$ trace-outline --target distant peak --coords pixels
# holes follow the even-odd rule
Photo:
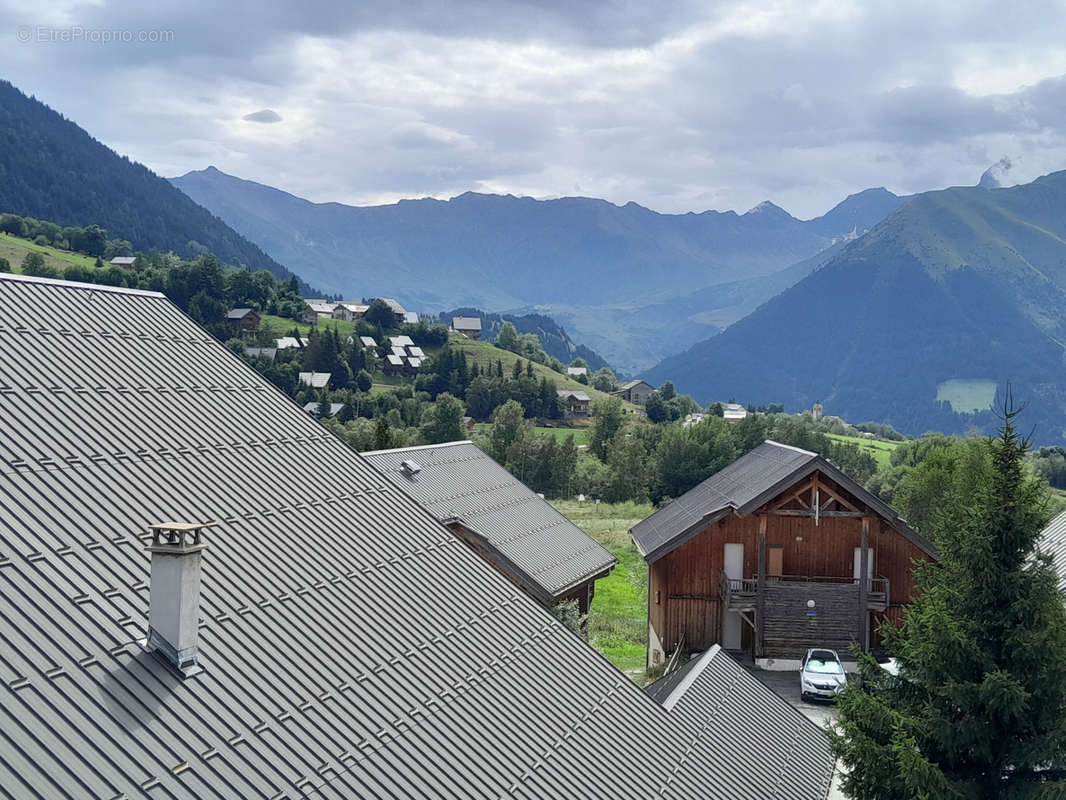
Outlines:
[[[786,211],[772,202],[767,200],[760,203],[754,207],[747,211],[745,215],[754,214],[772,214],[777,215],[790,216]]]

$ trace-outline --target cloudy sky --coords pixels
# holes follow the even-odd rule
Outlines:
[[[646,2],[622,0],[472,0],[461,2],[304,0],[271,10],[269,2],[60,2],[40,4],[0,2],[3,76],[63,113],[113,148],[169,177],[209,165],[313,199],[363,204],[424,196],[449,197],[468,190],[537,196],[586,195],[622,203],[632,200],[663,212],[748,208],[767,198],[802,218],[820,214],[849,193],[880,184],[900,193],[976,182],[985,167],[1008,156],[1013,182],[1066,167],[1066,12],[1062,4],[889,2]]]

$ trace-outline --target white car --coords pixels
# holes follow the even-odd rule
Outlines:
[[[801,667],[800,676],[801,699],[815,698],[832,700],[847,687],[847,676],[836,651],[814,648],[808,650]]]

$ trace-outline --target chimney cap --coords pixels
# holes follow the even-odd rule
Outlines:
[[[417,474],[421,471],[420,465],[410,459],[406,459],[401,462],[401,470],[407,477],[411,477]]]
[[[152,533],[151,543],[145,548],[149,551],[162,553],[183,554],[198,552],[206,548],[202,540],[202,529],[214,526],[217,522],[209,522],[165,522],[152,524],[148,526]]]

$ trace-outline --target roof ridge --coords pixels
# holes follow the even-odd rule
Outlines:
[[[435,444],[411,446],[400,448],[394,448],[361,452],[360,454],[364,456],[375,456],[390,453],[396,453],[420,451],[452,446],[474,444],[472,440],[460,440],[456,441]]]
[[[699,656],[697,663],[683,678],[681,682],[677,685],[663,701],[661,705],[669,712],[687,691],[706,667],[722,649],[720,645],[715,642],[709,649]]]
[[[814,457],[819,457],[818,453],[794,446],[781,443],[774,440],[766,439],[763,444],[769,444],[781,448],[786,449]]]
[[[55,286],[61,288],[76,289],[121,294],[161,298],[166,298],[165,294],[161,292],[104,285],[92,283],[69,281],[56,278],[48,278],[10,273],[0,273],[0,281],[8,281],[24,283],[30,283]]]

